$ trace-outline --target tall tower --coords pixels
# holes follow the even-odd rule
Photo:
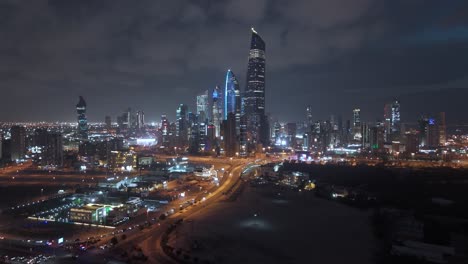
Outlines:
[[[212,96],[213,105],[212,106],[212,121],[215,128],[215,136],[219,138],[220,134],[221,123],[223,119],[223,102],[222,98],[223,98],[220,88],[216,86],[213,91]]]
[[[21,126],[14,126],[10,128],[11,140],[11,161],[15,161],[24,157],[26,150],[26,132],[25,127]]]
[[[266,72],[265,65],[265,43],[258,33],[252,28],[251,31],[251,42],[248,60],[247,78],[247,82],[245,94],[245,110],[247,117],[247,122],[248,132],[251,134],[252,142],[257,143],[268,144],[269,138],[267,125],[268,126],[267,118],[265,116],[265,76]]]
[[[225,87],[224,100],[224,120],[227,120],[228,114],[232,112],[235,116],[236,130],[236,135],[240,135],[240,128],[241,106],[241,98],[238,80],[233,72],[229,69],[226,75]]]
[[[180,104],[176,112],[176,119],[177,117],[176,124],[176,135],[178,139],[179,143],[179,146],[185,146],[188,140],[188,109],[187,105],[183,104]]]
[[[400,104],[399,100],[395,99],[392,103],[391,110],[391,128],[392,134],[397,135],[397,137],[400,133]]]
[[[359,110],[358,108],[353,110],[353,124],[352,131],[353,139],[356,140],[361,140],[362,136],[361,129],[361,125],[360,108]]]
[[[78,104],[76,106],[77,113],[78,119],[78,135],[80,139],[87,139],[88,137],[88,127],[86,113],[86,103],[83,97],[81,96],[80,95]]]
[[[445,112],[440,112],[438,118],[437,123],[438,121],[439,135],[439,145],[444,146],[445,146],[447,139],[446,125],[445,116]]]
[[[313,121],[312,112],[312,106],[310,105],[309,104],[306,108],[306,121],[308,130],[310,130],[314,123]]]
[[[163,145],[167,147],[169,142],[169,129],[170,124],[168,120],[166,115],[164,113],[161,117],[161,125],[162,139]]]
[[[142,111],[137,111],[136,116],[136,126],[138,129],[142,129],[143,128],[145,123],[144,118],[144,112]]]
[[[229,69],[226,74],[225,86],[224,95],[224,108],[223,119],[226,120],[229,113],[236,113],[236,91],[240,91],[239,90],[239,85],[237,79],[233,72]],[[240,93],[238,92],[237,93],[240,95]]]
[[[209,119],[209,106],[208,101],[209,103],[208,96],[208,90],[206,90],[203,94],[199,95],[197,95],[197,103],[196,101],[197,107],[197,114],[199,117],[199,121],[201,122],[205,122],[206,119]]]

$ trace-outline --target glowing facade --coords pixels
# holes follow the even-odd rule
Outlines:
[[[212,121],[215,128],[215,136],[219,138],[220,134],[221,123],[223,119],[223,98],[221,90],[218,86],[216,86],[213,91],[212,96],[213,105],[212,106]]]
[[[265,115],[265,76],[266,72],[265,65],[265,43],[256,31],[252,27],[251,44],[248,60],[247,79],[247,85],[245,93],[244,105],[245,113],[247,116],[247,128],[253,143],[257,143],[268,144],[269,140],[268,126],[267,119]]]
[[[82,139],[87,139],[88,137],[88,127],[86,113],[86,103],[83,97],[81,96],[80,95],[78,104],[76,106],[77,113],[78,119],[78,136]]]

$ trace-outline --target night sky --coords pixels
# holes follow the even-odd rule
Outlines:
[[[104,121],[105,114],[114,117],[128,107],[145,111],[147,121],[160,120],[160,115],[166,112],[172,121],[178,103],[187,103],[193,110],[196,95],[223,83],[226,70],[230,68],[237,76],[244,91],[251,25],[255,27],[267,44],[266,110],[281,121],[300,121],[305,119],[305,106],[311,104],[314,110],[314,119],[326,119],[330,113],[342,114],[343,119],[350,119],[352,108],[361,107],[363,118],[372,121],[383,115],[383,102],[398,96],[402,103],[402,121],[414,121],[420,113],[430,113],[445,110],[449,121],[468,123],[466,100],[468,94],[468,1],[412,0],[294,0],[261,1],[247,0],[156,1],[152,0],[124,1],[0,0],[0,121],[76,121],[75,105],[79,95],[84,96],[88,104],[88,116],[91,121]]]

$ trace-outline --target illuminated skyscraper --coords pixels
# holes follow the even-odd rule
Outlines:
[[[188,138],[188,109],[187,105],[183,104],[180,104],[176,112],[176,116],[177,120],[176,121],[176,136],[178,140],[179,146],[183,146],[187,144]]]
[[[353,122],[352,135],[354,140],[358,140],[360,141],[362,137],[360,112],[360,109],[354,109],[353,112]]]
[[[213,104],[212,107],[212,120],[213,124],[215,127],[215,136],[219,138],[220,134],[221,123],[223,119],[223,97],[220,89],[217,85],[213,90],[212,97]]]
[[[224,120],[226,120],[229,113],[231,113],[235,114],[236,112],[236,91],[239,91],[239,85],[237,80],[236,77],[233,72],[229,69],[227,72],[225,81],[224,100],[224,111],[223,116]]]
[[[170,124],[168,120],[166,115],[162,115],[161,118],[161,129],[162,139],[163,145],[167,147],[169,143],[169,128]]]
[[[143,128],[145,123],[144,118],[144,112],[142,111],[137,111],[136,116],[136,126],[138,129],[142,129]]]
[[[76,106],[77,113],[78,119],[78,135],[80,139],[87,139],[88,137],[88,127],[86,113],[86,103],[83,97],[81,96],[80,95],[78,104]]]
[[[240,133],[240,129],[241,105],[241,96],[238,81],[234,73],[230,70],[228,70],[226,76],[225,84],[224,103],[224,120],[227,120],[228,113],[232,113],[235,115],[236,129],[236,134],[238,137]]]
[[[209,115],[210,111],[209,112],[209,107],[208,90],[207,90],[202,94],[197,96],[197,114],[199,117],[199,121],[201,122],[205,122],[206,119],[209,119]]]
[[[312,106],[310,105],[309,104],[306,108],[306,116],[307,130],[310,130],[314,123],[313,121],[312,112]]]
[[[265,67],[265,42],[252,27],[251,44],[248,60],[247,79],[247,84],[244,101],[245,105],[245,113],[247,116],[247,128],[253,143],[261,143],[265,145],[269,144],[268,121],[265,115],[265,76],[266,72]]]
[[[392,134],[397,135],[401,134],[400,133],[400,104],[398,100],[396,99],[395,99],[392,104],[391,109],[391,128]]]

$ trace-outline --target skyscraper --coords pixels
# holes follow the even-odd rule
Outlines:
[[[78,104],[76,106],[77,113],[78,119],[78,135],[80,139],[87,139],[88,137],[88,127],[86,113],[86,103],[83,97],[81,96],[80,95]]]
[[[109,132],[110,131],[112,127],[111,117],[109,116],[105,116],[105,120],[106,128]]]
[[[446,144],[447,138],[446,133],[447,135],[446,129],[445,112],[440,112],[438,118],[437,123],[438,121],[439,135],[439,145],[443,146]]]
[[[307,130],[310,130],[314,123],[313,121],[312,112],[312,106],[310,105],[309,104],[306,108],[306,116]]]
[[[139,130],[143,128],[145,123],[144,118],[144,112],[142,111],[137,111],[136,116],[136,126],[138,130],[139,128]]]
[[[26,149],[26,132],[24,127],[22,126],[14,126],[10,128],[11,138],[11,161],[15,161],[24,157]]]
[[[226,120],[229,113],[231,113],[235,114],[236,112],[237,105],[236,104],[236,90],[238,95],[240,95],[239,90],[239,85],[236,77],[233,72],[229,69],[226,74],[225,84],[224,97],[224,108],[223,119]]]
[[[253,143],[260,143],[267,145],[269,141],[268,129],[264,129],[268,125],[268,121],[265,115],[265,76],[266,72],[265,67],[265,43],[256,31],[252,28],[251,42],[249,55],[248,59],[247,80],[245,95],[245,112],[247,116],[247,128]]]
[[[165,147],[167,147],[169,143],[169,128],[170,124],[168,120],[166,115],[162,115],[161,118],[161,126],[162,138],[162,142]]]
[[[184,146],[187,144],[188,138],[188,109],[187,105],[183,104],[180,104],[176,112],[176,119],[177,117],[176,124],[176,136],[178,140],[179,146]]]
[[[400,104],[398,100],[396,99],[392,102],[391,111],[391,128],[392,134],[393,134],[398,136],[400,133]]]
[[[361,126],[360,109],[354,109],[353,112],[353,120],[352,135],[354,140],[359,140],[360,142],[362,135]]]
[[[228,158],[234,156],[238,148],[238,142],[236,138],[236,128],[235,115],[232,111],[228,115],[226,120],[223,120],[222,127],[222,131],[224,143],[224,148],[225,154]]]
[[[223,102],[222,98],[223,98],[220,88],[216,86],[213,91],[212,96],[213,105],[212,106],[212,120],[213,124],[215,127],[215,136],[218,137],[220,136],[220,131],[221,123],[223,119]]]
[[[208,90],[206,90],[203,94],[199,95],[197,95],[197,114],[199,117],[200,122],[205,122],[206,119],[209,119],[209,105],[208,94]]]

